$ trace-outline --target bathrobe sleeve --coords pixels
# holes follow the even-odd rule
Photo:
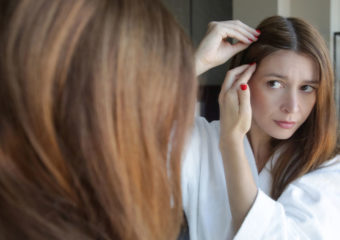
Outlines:
[[[219,148],[219,134],[220,129],[218,121],[209,123],[203,118],[199,117],[195,119],[194,128],[187,144],[182,164],[182,176],[181,183],[183,208],[187,218],[189,228],[190,240],[223,240],[232,239],[231,222],[231,217],[226,186],[223,163]],[[248,159],[253,170],[255,171],[256,167],[254,159],[248,142],[246,139],[245,144]]]
[[[255,201],[234,239],[239,240],[247,239],[260,240],[269,240],[278,239],[282,240],[301,239],[329,240],[334,239],[340,239],[340,155],[330,161],[327,165],[319,169],[307,174],[288,185],[287,189],[284,191],[277,201],[275,201],[265,194],[263,191],[259,190]]]

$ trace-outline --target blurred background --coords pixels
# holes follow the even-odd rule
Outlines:
[[[292,16],[301,18],[307,21],[316,27],[320,32],[324,38],[330,50],[330,54],[334,65],[336,81],[335,84],[335,97],[337,105],[338,117],[340,112],[340,0],[247,0],[162,0],[168,8],[175,16],[184,29],[191,38],[195,47],[196,47],[205,34],[209,21],[216,21],[238,19],[255,28],[261,20],[272,15]],[[205,117],[210,121],[219,119],[218,100],[218,93],[228,67],[228,62],[200,76],[199,100],[197,106],[197,114]]]

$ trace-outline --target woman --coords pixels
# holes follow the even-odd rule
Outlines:
[[[182,175],[183,203],[189,224],[191,239],[272,239],[336,239],[340,233],[338,226],[340,219],[340,189],[338,185],[340,178],[340,157],[335,154],[337,126],[333,96],[333,88],[334,80],[327,49],[319,33],[307,23],[297,18],[285,18],[276,16],[264,20],[257,28],[259,35],[255,34],[254,30],[237,21],[229,22],[213,23],[206,38],[202,42],[197,52],[197,73],[201,73],[210,68],[219,64],[221,57],[214,58],[214,53],[218,52],[226,58],[241,49],[248,48],[234,57],[232,64],[234,68],[228,72],[219,97],[221,121],[209,124],[201,119],[197,119],[195,129],[183,165]],[[233,37],[240,41],[235,46],[225,42],[226,37]],[[246,41],[247,35],[250,40]]]
[[[1,25],[0,90],[0,223],[1,239],[156,239],[175,239],[178,234],[182,216],[180,188],[180,158],[186,130],[193,119],[196,90],[192,52],[190,43],[174,19],[158,0],[103,0],[99,1],[85,0],[12,0],[0,2]],[[185,106],[187,111],[182,111],[178,106]]]

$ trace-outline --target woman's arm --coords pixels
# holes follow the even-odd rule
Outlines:
[[[250,167],[246,158],[242,141],[250,127],[251,117],[250,96],[246,83],[255,69],[255,65],[243,65],[228,72],[219,97],[221,124],[220,149],[223,160],[230,207],[236,234],[234,239],[253,239],[263,240],[280,239],[284,240],[295,239],[337,239],[340,234],[340,229],[338,225],[340,221],[340,189],[338,185],[340,181],[340,156],[329,162],[329,164],[302,177],[289,185],[277,201],[273,200],[262,191],[258,190],[252,175]]]
[[[231,231],[228,230],[230,221],[230,215],[226,189],[223,165],[219,149],[219,123],[208,123],[204,118],[196,118],[193,131],[187,145],[183,159],[182,170],[182,177],[181,181],[182,187],[183,207],[188,220],[191,239],[226,239]],[[223,22],[214,22],[209,24],[208,32],[200,44],[196,52],[196,62],[197,76],[211,68],[222,64],[235,54],[249,46],[252,41],[256,41],[256,38],[259,34],[253,29],[245,25],[238,21],[227,21]],[[228,38],[233,38],[239,42],[234,44],[224,41]]]
[[[256,41],[258,36],[259,36],[259,32],[238,20],[231,20],[229,21],[213,22],[209,23],[207,32],[205,36],[199,45],[195,55],[196,67],[196,74],[199,75],[207,71],[212,68],[222,64],[229,60],[232,56],[241,51],[247,48],[252,42]],[[229,38],[237,41],[233,44],[227,41]]]
[[[340,189],[338,185],[340,181],[340,158],[339,154],[336,158],[329,162],[328,166],[324,166],[321,168],[305,175],[289,184],[277,201],[274,200],[260,190],[259,191],[255,201],[242,224],[234,239],[237,240],[249,239],[258,240],[264,240],[279,239],[283,240],[298,239],[314,240],[327,239],[339,239],[340,233],[339,223],[340,221]]]
[[[257,188],[247,159],[246,158],[243,142],[245,135],[249,131],[251,122],[251,116],[250,95],[247,83],[251,76],[255,70],[255,64],[251,65],[243,65],[234,69],[229,71],[223,84],[219,98],[221,126],[220,139],[220,149],[224,163],[224,167],[230,205],[233,221],[234,231],[238,230],[252,205],[255,200],[257,193]]]

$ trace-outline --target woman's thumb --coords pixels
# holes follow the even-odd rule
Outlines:
[[[242,42],[238,42],[232,45],[232,47],[231,52],[232,56],[246,49],[246,48],[250,45]]]

